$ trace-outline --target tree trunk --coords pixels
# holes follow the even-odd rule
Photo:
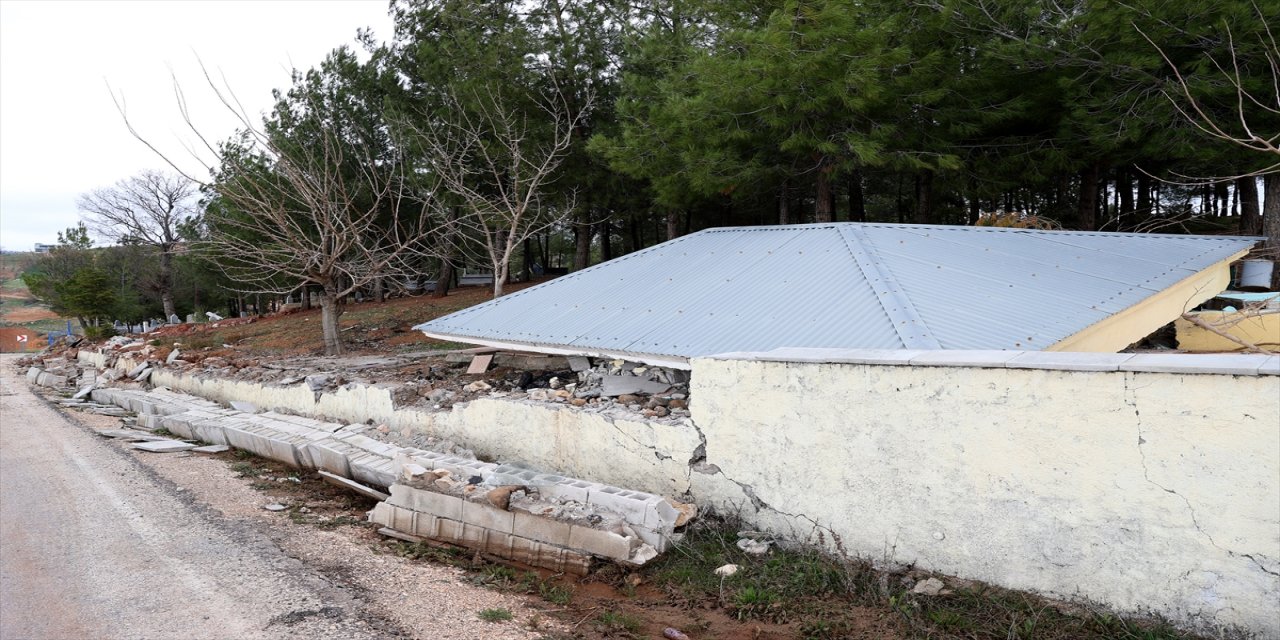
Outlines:
[[[522,242],[523,274],[523,281],[528,282],[532,280],[533,276],[533,271],[532,267],[533,261],[533,256],[531,255],[532,243],[530,238],[526,237]]]
[[[932,205],[932,191],[933,175],[931,171],[926,171],[917,176],[916,182],[916,208],[914,222],[918,224],[929,224],[933,218]]]
[[[861,170],[855,168],[851,173],[849,177],[849,202],[850,220],[857,222],[866,222],[866,217],[865,198],[863,186],[863,178]]]
[[[160,253],[160,266],[159,281],[162,304],[166,323],[172,316],[176,315],[175,305],[173,297],[172,268],[172,255],[162,247]]]
[[[971,226],[976,225],[981,216],[980,199],[975,195],[969,198],[969,205],[968,224]]]
[[[579,221],[574,223],[575,246],[574,265],[574,270],[577,271],[587,268],[590,264],[590,252],[594,226],[588,223]]]
[[[679,237],[679,212],[671,211],[666,216],[666,224],[667,240],[672,240]]]
[[[816,179],[815,222],[821,223],[832,222],[834,218],[834,194],[830,178],[830,167],[824,163],[818,170]]]
[[[1151,216],[1152,210],[1151,187],[1149,176],[1143,172],[1139,172],[1137,178],[1137,200],[1134,219],[1134,224],[1136,225],[1144,221]]]
[[[431,297],[437,299],[446,297],[453,281],[455,268],[453,262],[455,256],[454,239],[455,232],[454,223],[459,215],[457,207],[450,207],[446,213],[447,217],[442,241],[445,248],[444,255],[440,258],[439,271],[434,290]]]
[[[454,277],[455,269],[451,257],[445,256],[440,259],[439,272],[435,287],[431,297],[437,299],[446,297],[451,287]]]
[[[1133,214],[1135,209],[1131,178],[1128,169],[1119,169],[1117,175],[1117,189],[1119,193],[1119,214],[1118,218],[1120,222],[1117,226],[1117,230],[1125,230],[1132,225]]]
[[[378,276],[372,279],[373,295],[373,300],[378,303],[386,302],[386,294],[384,284],[384,280],[382,276]]]
[[[1228,184],[1225,182],[1219,182],[1214,184],[1213,188],[1215,196],[1215,210],[1220,217],[1226,217],[1230,215],[1229,204],[1229,195]]]
[[[340,355],[343,351],[338,320],[340,314],[338,297],[332,285],[325,285],[320,301],[321,307],[321,321],[325,355],[332,356]]]
[[[789,182],[784,180],[779,189],[778,202],[778,225],[784,225],[791,224],[790,206],[790,195]]]
[[[1097,165],[1092,165],[1081,173],[1079,200],[1076,218],[1076,225],[1079,230],[1091,231],[1095,229],[1096,221],[1098,169]]]
[[[611,238],[611,227],[608,219],[598,223],[599,228],[598,231],[601,243],[601,261],[605,262],[614,258],[613,254]]]
[[[1244,177],[1236,179],[1236,190],[1240,206],[1240,217],[1239,232],[1243,235],[1256,235],[1261,231],[1262,221],[1258,197],[1256,178],[1252,177]]]
[[[1280,174],[1272,173],[1264,176],[1264,187],[1265,197],[1262,214],[1263,234],[1268,237],[1265,246],[1273,263],[1271,286],[1271,291],[1280,291]]]
[[[897,186],[895,198],[895,210],[897,217],[897,222],[900,224],[905,223],[905,209],[903,197],[903,179],[901,174],[898,174],[897,179]]]

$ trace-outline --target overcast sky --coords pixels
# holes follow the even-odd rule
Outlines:
[[[290,68],[306,69],[318,64],[333,47],[353,43],[358,28],[371,28],[380,40],[392,36],[386,0],[337,0],[91,1],[87,2],[0,0],[0,247],[6,250],[30,250],[35,242],[54,243],[57,232],[77,223],[76,196],[150,168],[164,168],[163,162],[129,134],[112,101],[111,90],[125,100],[129,116],[141,133],[189,167],[199,166],[183,148],[192,139],[177,113],[172,76],[177,75],[197,126],[217,141],[233,133],[236,123],[216,101],[200,73],[199,59],[213,72],[223,75],[249,112],[257,115],[271,107],[270,89],[287,87]]]

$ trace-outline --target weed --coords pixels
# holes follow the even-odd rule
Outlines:
[[[643,621],[636,616],[630,614],[612,611],[613,610],[606,610],[597,615],[596,622],[607,629],[613,631],[621,631],[630,634],[638,634],[643,628]]]
[[[233,449],[235,458],[239,460],[249,460],[256,459],[259,457],[250,451],[242,449]]]
[[[230,469],[237,474],[237,477],[255,477],[259,475],[261,471],[252,463],[245,461],[241,461],[230,464]]]
[[[767,589],[752,586],[747,586],[736,593],[733,598],[735,616],[740,620],[753,619],[761,619],[776,613],[775,605],[779,604],[779,595]]]
[[[544,581],[539,584],[538,589],[539,596],[550,603],[563,606],[569,604],[572,600],[573,591],[566,586],[557,585]]]
[[[343,515],[323,520],[316,520],[310,523],[322,529],[334,529],[341,526],[351,525],[356,526],[360,525],[364,522],[362,519],[347,515]]]
[[[479,611],[477,615],[482,621],[493,623],[513,620],[514,616],[510,610],[503,608],[492,608]]]
[[[278,486],[276,482],[258,480],[251,483],[251,488],[260,491],[268,491]]]
[[[154,435],[159,436],[170,437],[176,435],[172,433],[172,432],[165,428],[159,428],[152,432]]]
[[[414,543],[398,541],[392,544],[391,548],[395,554],[408,559],[438,562],[445,564],[456,565],[466,559],[464,550],[454,547],[446,547],[431,545],[424,542],[418,542]]]
[[[849,624],[843,620],[837,619],[833,620],[823,617],[806,620],[800,624],[799,630],[800,636],[806,640],[833,640],[847,637],[849,633]]]

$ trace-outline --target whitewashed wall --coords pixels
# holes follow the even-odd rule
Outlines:
[[[483,398],[442,413],[395,409],[387,387],[351,387],[318,396],[302,385],[280,388],[156,370],[152,383],[220,401],[245,400],[265,408],[352,422],[379,422],[447,438],[485,455],[591,480],[688,499],[719,511],[737,513],[753,526],[841,553],[1070,598],[1086,598],[1126,612],[1155,611],[1187,626],[1206,630],[1235,624],[1269,638],[1280,634],[1280,358],[1260,356],[1150,356],[989,352],[821,352],[790,350],[765,354],[737,354],[693,361],[692,419],[675,425],[603,415],[565,406]],[[122,357],[115,366],[129,369],[135,364]]]

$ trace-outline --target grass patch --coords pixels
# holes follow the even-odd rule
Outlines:
[[[262,471],[252,462],[241,460],[243,461],[234,462],[230,464],[230,469],[237,474],[237,477],[257,477]]]
[[[436,562],[453,566],[461,566],[469,557],[466,551],[460,548],[448,546],[438,546],[422,542],[414,542],[395,541],[390,544],[391,552],[398,556],[413,560]]]
[[[921,574],[888,573],[875,570],[866,563],[844,561],[813,550],[774,549],[762,556],[747,555],[736,547],[738,527],[704,520],[690,527],[685,539],[647,569],[650,582],[667,592],[672,603],[695,608],[721,608],[738,619],[797,625],[800,637],[819,639],[845,637],[854,626],[854,609],[862,609],[862,614],[889,611],[910,637],[1011,638],[1021,640],[1113,639],[1118,640],[1179,640],[1197,637],[1182,633],[1163,620],[1127,619],[1064,605],[1032,595],[977,583],[945,579],[950,590],[937,596],[922,596],[909,591]],[[715,569],[726,564],[738,564],[739,572],[725,579],[715,575]]]
[[[631,635],[639,634],[643,629],[643,621],[638,617],[631,614],[609,610],[605,610],[598,615],[595,620],[596,624],[608,631],[617,633],[619,632]]]
[[[493,623],[509,621],[515,618],[510,610],[503,608],[491,608],[479,611],[477,615],[481,621]]]
[[[547,581],[541,581],[538,585],[538,595],[545,600],[550,603],[562,606],[570,604],[573,598],[573,591],[569,588],[561,585],[557,585]]]

